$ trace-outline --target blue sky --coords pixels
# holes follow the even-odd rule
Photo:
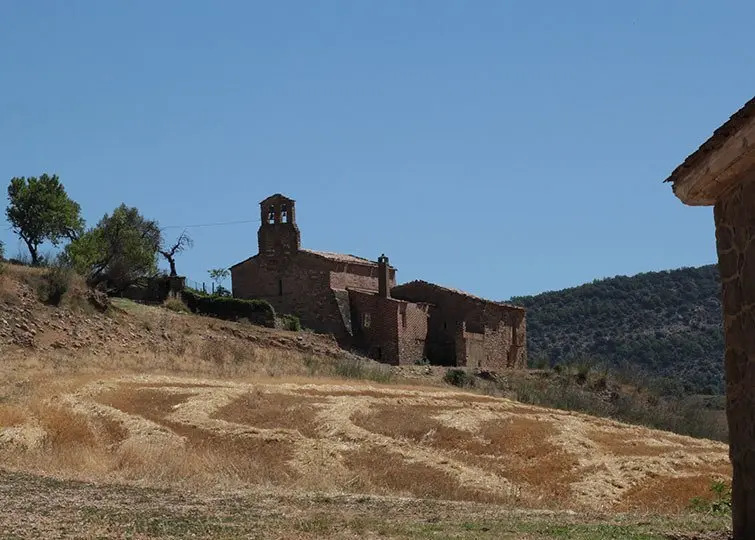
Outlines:
[[[258,201],[277,191],[296,199],[304,247],[375,257],[384,251],[398,269],[399,282],[422,278],[496,299],[577,285],[597,278],[715,262],[712,209],[682,206],[662,179],[753,94],[755,54],[751,39],[755,3],[679,0],[618,2],[385,0],[381,1],[136,1],[127,2],[10,0],[0,3],[0,179],[4,187],[11,177],[57,173],[91,225],[123,201],[168,226],[258,219]],[[256,223],[189,229],[196,247],[178,260],[179,270],[193,280],[205,280],[209,268],[228,266],[256,253]],[[5,227],[0,232],[11,257],[22,247]],[[177,236],[181,228],[168,228],[166,236]]]

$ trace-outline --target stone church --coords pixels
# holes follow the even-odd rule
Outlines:
[[[295,201],[280,194],[275,194],[260,202],[261,222],[258,232],[258,253],[231,267],[233,297],[265,299],[279,312],[298,315],[303,326],[318,332],[333,334],[342,346],[360,350],[374,359],[391,364],[412,364],[424,359],[432,364],[476,367],[494,370],[526,367],[526,311],[520,307],[483,299],[461,291],[422,281],[396,285],[396,270],[384,255],[373,261],[352,255],[308,250],[301,247],[301,234],[296,220]]]

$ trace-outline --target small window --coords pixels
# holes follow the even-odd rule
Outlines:
[[[445,320],[443,323],[443,329],[446,330],[447,330],[447,323]]]
[[[281,296],[283,295],[283,282],[281,278],[278,283],[278,295]]]
[[[364,313],[362,317],[362,326],[365,328],[369,328],[371,323],[371,318],[369,313]]]
[[[281,222],[284,223],[288,223],[288,218],[287,207],[286,203],[281,206]]]
[[[269,208],[268,213],[268,224],[274,224],[275,222],[275,209],[273,205],[272,204]]]
[[[402,327],[406,327],[407,323],[406,311],[402,311],[401,314],[401,319]]]

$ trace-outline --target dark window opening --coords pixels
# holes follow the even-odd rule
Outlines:
[[[447,323],[445,320],[443,323],[443,329],[446,330],[447,330]]]
[[[379,361],[382,357],[382,351],[380,347],[377,347],[377,351],[376,349],[377,354],[377,358]]]
[[[270,205],[268,212],[268,219],[267,217],[268,224],[274,224],[275,222],[275,210],[274,206]]]
[[[281,280],[279,280],[278,285],[278,295],[281,296],[283,295],[283,281]]]
[[[281,207],[281,222],[284,223],[288,223],[287,205],[283,204]]]

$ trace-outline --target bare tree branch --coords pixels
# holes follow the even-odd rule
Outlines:
[[[193,247],[193,241],[186,231],[184,230],[172,245],[168,246],[161,246],[158,251],[168,262],[170,267],[170,276],[173,277],[177,276],[175,260],[175,256]]]

